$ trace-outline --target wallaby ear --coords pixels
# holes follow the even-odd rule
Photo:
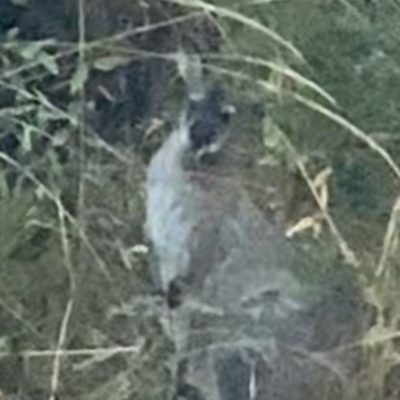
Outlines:
[[[203,70],[200,55],[195,53],[191,54],[185,53],[182,49],[177,52],[176,58],[176,62],[179,75],[180,75],[185,83],[186,87],[187,97],[192,101],[198,101],[204,97],[205,93],[205,87],[203,77]]]

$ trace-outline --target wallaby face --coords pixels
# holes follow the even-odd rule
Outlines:
[[[183,116],[183,125],[187,130],[187,138],[190,151],[194,153],[197,157],[210,153],[210,154],[218,152],[224,144],[232,115],[234,112],[234,107],[226,103],[225,94],[222,88],[217,86],[212,86],[202,98],[189,98],[185,114]]]

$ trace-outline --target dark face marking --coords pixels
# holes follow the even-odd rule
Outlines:
[[[175,309],[181,305],[182,288],[179,279],[170,282],[167,293],[166,294],[167,304],[170,309]]]
[[[207,147],[211,152],[211,145],[219,143],[227,125],[229,124],[231,115],[233,111],[233,107],[228,108],[224,103],[224,94],[221,88],[217,87],[212,87],[202,99],[190,100],[188,106],[186,119],[189,126],[189,134],[191,149],[195,151],[204,150],[207,152]]]

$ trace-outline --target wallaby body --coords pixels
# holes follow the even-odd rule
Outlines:
[[[178,126],[152,159],[148,169],[147,190],[148,194],[146,232],[153,245],[157,260],[155,278],[159,286],[169,297],[175,313],[176,347],[182,362],[182,383],[177,393],[188,400],[299,400],[322,399],[318,386],[328,388],[329,396],[324,398],[337,398],[338,393],[331,389],[343,378],[339,372],[307,356],[307,349],[312,348],[316,329],[311,310],[315,302],[311,290],[300,284],[291,271],[291,249],[285,238],[283,224],[266,220],[260,211],[255,208],[246,192],[236,179],[225,175],[220,153],[226,148],[225,131],[229,128],[228,119],[224,113],[223,101],[218,89],[213,88],[187,106]]]

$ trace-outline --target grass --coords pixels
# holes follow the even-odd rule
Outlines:
[[[203,53],[208,73],[229,82],[238,100],[247,103],[254,93],[261,106],[277,111],[273,126],[279,137],[275,146],[281,146],[283,157],[276,160],[291,187],[293,170],[301,177],[301,193],[306,192],[307,211],[291,217],[292,234],[309,244],[317,259],[328,245],[334,261],[338,255],[353,272],[367,302],[375,308],[377,316],[359,339],[345,348],[360,349],[365,355],[363,365],[349,383],[350,399],[396,399],[396,388],[387,388],[387,378],[398,362],[398,246],[399,209],[398,184],[400,176],[397,144],[389,146],[375,137],[374,130],[361,120],[344,117],[353,113],[351,109],[343,110],[340,89],[333,95],[318,79],[318,73],[307,59],[320,48],[297,48],[293,41],[287,39],[279,21],[285,19],[288,11],[275,2],[266,2],[258,19],[239,4],[230,5],[223,1],[212,4],[200,1],[171,1],[182,8],[180,15],[90,41],[86,41],[85,4],[82,0],[77,3],[79,40],[75,43],[44,42],[36,46],[38,53],[30,60],[14,37],[3,45],[3,68],[0,85],[17,93],[17,103],[0,111],[1,127],[5,131],[10,125],[26,145],[17,161],[2,150],[3,174],[11,167],[18,172],[22,183],[12,195],[1,195],[0,207],[7,207],[3,215],[16,215],[19,222],[5,216],[1,229],[4,236],[0,253],[0,327],[0,376],[13,376],[25,368],[25,383],[11,382],[0,389],[11,399],[17,397],[16,387],[29,394],[39,389],[52,400],[59,393],[62,398],[107,399],[140,398],[165,400],[172,395],[174,350],[167,334],[169,316],[149,293],[148,254],[137,250],[145,243],[142,230],[143,221],[145,158],[137,146],[113,147],[95,134],[85,118],[87,95],[84,89],[91,77],[89,73],[105,58],[120,58],[162,59],[169,63],[172,70],[168,90],[171,105],[175,102],[179,84],[179,53],[136,50],[126,40],[167,26],[182,32],[180,26],[204,15],[213,20],[226,42],[229,51]],[[350,169],[359,152],[363,153],[363,165],[372,177],[373,189],[384,209],[368,210],[361,216],[353,214],[343,198],[339,198],[334,179],[349,159]],[[274,152],[275,148],[265,148],[262,143],[262,121],[251,115],[243,122],[251,137],[237,157],[244,162]],[[9,259],[23,232],[35,233],[40,228],[51,233],[40,255],[25,260]],[[268,167],[255,162],[246,173],[246,185],[255,199],[260,188],[269,186]],[[61,109],[39,83],[50,74],[56,77],[59,85],[75,88],[68,93],[67,108]],[[350,9],[363,18],[365,11],[359,2],[342,2],[343,9],[331,10],[325,16],[312,1],[303,0],[298,7],[306,5],[329,24]],[[258,44],[245,52],[239,44],[245,36],[264,43],[269,53],[257,52]],[[339,46],[329,63],[342,56],[351,66],[356,64],[352,53],[341,54]],[[39,155],[32,149],[44,136],[51,144]],[[382,32],[382,48],[393,49],[389,32]],[[56,156],[61,147],[69,153],[69,161],[63,165]],[[158,143],[165,134],[162,129],[151,136]],[[69,73],[61,74],[63,62],[69,65]],[[370,241],[356,239],[370,232]],[[365,99],[360,95],[357,106],[362,108]],[[267,24],[272,18],[279,30]],[[388,135],[394,139],[397,132],[394,128]],[[326,252],[319,259],[326,262]],[[345,77],[351,83],[355,76]]]

